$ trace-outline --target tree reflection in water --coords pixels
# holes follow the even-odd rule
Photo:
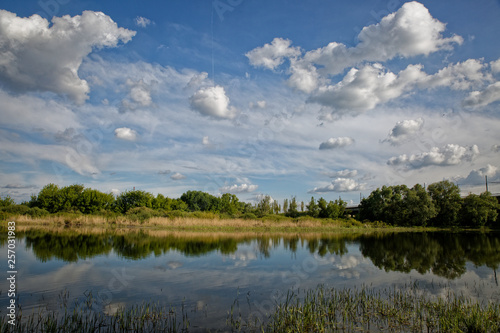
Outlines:
[[[370,259],[375,266],[386,271],[396,271],[408,273],[413,270],[423,274],[431,272],[436,275],[450,279],[458,278],[466,272],[466,263],[471,262],[477,266],[487,266],[496,272],[500,262],[500,233],[490,233],[414,232],[357,234],[251,234],[240,233],[228,234],[207,234],[174,233],[162,232],[160,236],[154,232],[135,231],[121,232],[110,230],[102,230],[98,232],[84,232],[77,230],[53,230],[31,228],[17,233],[18,237],[25,238],[26,248],[31,248],[37,259],[43,262],[56,259],[72,262],[101,255],[108,255],[112,252],[127,259],[139,260],[153,255],[158,256],[175,250],[186,256],[203,256],[213,252],[224,254],[234,254],[240,245],[254,243],[257,250],[265,259],[273,256],[273,249],[280,247],[294,254],[300,248],[305,248],[312,254],[321,256],[332,255],[342,256],[348,253],[348,246],[357,244],[363,256]],[[2,232],[0,239],[2,246],[6,241],[6,233]]]

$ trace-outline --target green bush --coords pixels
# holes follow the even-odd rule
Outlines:
[[[246,220],[254,220],[258,219],[256,215],[252,213],[246,213],[241,216],[241,218],[242,218]]]
[[[185,211],[177,210],[172,210],[174,211],[167,212],[166,215],[167,218],[172,218],[170,219],[177,218],[187,217],[191,214]]]
[[[11,206],[7,206],[2,209],[5,213],[12,215],[25,215],[29,212],[30,208],[28,206],[24,205],[9,205]]]
[[[136,207],[128,210],[126,215],[131,219],[134,221],[139,221],[143,222],[153,217],[155,217],[159,216],[158,212],[150,208],[146,207]]]
[[[36,207],[31,207],[27,214],[28,215],[34,218],[38,218],[47,216],[49,213],[47,210]]]

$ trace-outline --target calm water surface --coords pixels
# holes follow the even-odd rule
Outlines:
[[[146,230],[32,229],[22,230],[18,228],[16,253],[18,302],[24,311],[39,310],[57,311],[64,304],[70,307],[83,301],[91,293],[99,308],[106,313],[113,313],[118,308],[146,302],[158,302],[163,305],[181,308],[187,313],[192,327],[224,329],[229,309],[237,302],[244,317],[265,318],[276,301],[283,300],[289,290],[302,290],[322,285],[328,287],[360,289],[364,287],[383,289],[416,284],[428,294],[443,298],[450,291],[484,301],[500,301],[500,288],[496,279],[500,262],[500,233],[441,233],[309,234],[216,233],[174,232]],[[1,233],[2,272],[7,272],[7,251],[6,232]],[[2,316],[7,303],[7,283],[2,278],[0,299]]]

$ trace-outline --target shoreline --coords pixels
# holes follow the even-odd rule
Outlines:
[[[15,221],[17,226],[30,227],[60,227],[76,229],[83,227],[87,227],[107,229],[142,229],[172,231],[217,232],[249,232],[312,233],[325,232],[331,233],[338,232],[344,233],[373,232],[436,232],[440,231],[449,232],[493,232],[499,230],[490,228],[432,227],[411,227],[391,226],[381,222],[363,222],[353,219],[325,219],[303,218],[294,219],[280,216],[257,219],[229,218],[222,218],[218,216],[206,217],[153,217],[143,221],[134,220],[126,216],[119,216],[111,218],[98,215],[67,214],[34,218],[23,215],[15,216],[0,222],[0,225],[7,225],[7,221]]]

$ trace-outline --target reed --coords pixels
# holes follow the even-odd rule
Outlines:
[[[500,306],[499,302],[480,303],[459,295],[450,294],[445,298],[439,298],[426,294],[415,285],[411,285],[401,289],[379,290],[365,288],[359,289],[340,289],[319,287],[315,289],[301,292],[289,292],[283,300],[276,304],[275,311],[268,317],[267,322],[258,324],[250,320],[246,322],[239,318],[229,320],[238,331],[253,332],[378,332],[388,331],[393,332],[500,332]]]
[[[370,288],[339,289],[320,286],[314,289],[294,291],[290,290],[275,306],[264,322],[246,321],[244,307],[252,302],[246,294],[247,301],[240,305],[239,294],[227,312],[226,326],[222,331],[241,332],[417,332],[500,332],[500,304],[496,302],[479,302],[451,292],[442,297],[434,296],[421,289],[415,283],[403,287],[381,290]],[[127,308],[120,307],[114,311],[97,311],[92,293],[87,293],[85,300],[73,307],[68,308],[68,293],[62,295],[64,305],[62,313],[42,311],[25,316],[19,311],[16,327],[9,325],[5,316],[0,316],[0,332],[191,332],[200,332],[200,328],[191,328],[188,313],[183,305],[179,308],[162,306],[157,303],[144,303]],[[221,331],[219,326],[213,331]]]

